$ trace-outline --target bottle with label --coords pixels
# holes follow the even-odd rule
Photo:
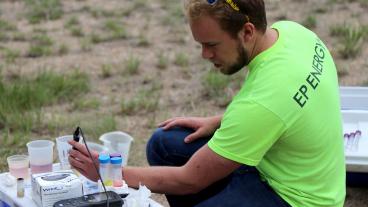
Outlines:
[[[98,160],[99,158],[99,171],[104,184],[106,185],[104,186],[112,186],[112,181],[110,175],[110,155],[100,154]]]
[[[111,180],[112,178],[113,187],[122,187],[123,185],[122,168],[122,158],[120,157],[115,157],[111,158]]]

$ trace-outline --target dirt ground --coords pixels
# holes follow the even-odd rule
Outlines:
[[[19,55],[12,61],[6,61],[5,54],[0,52],[0,70],[4,78],[9,78],[15,75],[27,76],[46,69],[65,74],[77,69],[87,73],[91,79],[91,91],[83,97],[87,100],[98,100],[99,107],[76,110],[72,108],[73,103],[65,103],[49,106],[43,109],[47,123],[58,120],[58,131],[51,132],[47,129],[31,133],[26,139],[49,138],[71,133],[70,120],[82,120],[86,122],[93,122],[108,114],[114,117],[117,129],[131,134],[135,139],[130,156],[129,165],[146,166],[145,145],[157,123],[174,116],[204,116],[222,113],[230,99],[236,92],[246,74],[245,70],[228,80],[229,84],[219,89],[220,93],[213,95],[212,88],[206,87],[205,79],[213,66],[201,59],[200,46],[193,41],[188,25],[182,13],[182,1],[166,0],[111,0],[107,1],[95,0],[74,0],[62,1],[63,14],[61,18],[32,24],[26,18],[27,8],[22,0],[0,0],[0,18],[15,25],[23,38],[12,38],[0,42],[0,47],[19,51]],[[367,70],[368,66],[368,38],[362,39],[359,44],[361,48],[356,57],[343,58],[340,52],[345,42],[331,34],[331,27],[344,24],[350,27],[368,27],[368,7],[366,1],[352,0],[265,0],[269,25],[276,21],[286,19],[310,25],[326,44],[333,55],[340,74],[339,83],[343,86],[368,86]],[[45,33],[54,41],[52,54],[35,58],[28,57],[31,36],[39,32]],[[346,207],[355,207],[368,206],[368,189],[347,188]],[[158,96],[147,95],[141,101],[156,99],[157,104],[150,108],[136,102],[138,110],[122,111],[122,102],[135,99],[142,89],[153,90]],[[101,41],[90,41],[97,35],[103,38],[109,36],[104,23],[110,20],[116,21],[123,25],[126,35],[121,38],[112,38]],[[74,35],[66,25],[72,17],[78,19],[77,27],[82,31],[84,35]],[[132,58],[138,60],[139,65],[133,72],[129,62]],[[154,195],[155,199],[167,206],[168,205],[163,195]],[[67,52],[59,52],[62,46],[67,48]],[[99,136],[89,138],[97,142]],[[2,171],[6,170],[6,164],[2,163]],[[18,150],[23,153],[26,148]]]

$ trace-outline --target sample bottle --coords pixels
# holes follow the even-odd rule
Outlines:
[[[22,178],[18,178],[17,181],[17,197],[21,198],[24,197],[24,190],[25,192],[24,185],[24,179]]]
[[[100,154],[98,160],[99,158],[99,171],[104,184],[106,185],[104,186],[110,186],[112,185],[112,181],[110,177],[110,168],[109,170],[110,162],[110,155]]]
[[[113,187],[121,187],[123,186],[122,169],[122,158],[120,157],[115,157],[111,158],[111,177],[113,185]]]

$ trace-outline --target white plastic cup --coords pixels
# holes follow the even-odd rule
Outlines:
[[[56,138],[56,142],[57,148],[59,161],[61,166],[61,169],[70,169],[70,165],[68,160],[69,152],[72,148],[72,147],[68,142],[69,140],[73,140],[73,135],[68,135],[59,137]]]
[[[103,142],[104,146],[108,147],[108,152],[111,153],[120,153],[122,156],[123,161],[122,166],[126,166],[128,162],[129,152],[131,143],[134,139],[128,134],[124,132],[120,131],[112,131],[114,132],[109,132],[104,134],[100,136],[99,140]]]
[[[53,154],[53,148],[54,144],[52,141],[48,140],[36,140],[34,141],[28,142],[27,145],[30,163],[31,171],[32,174],[48,172],[52,172]]]
[[[89,150],[93,151],[97,151],[98,153],[107,152],[108,150],[108,148],[107,147],[97,143],[91,142],[87,142],[87,143]]]
[[[23,178],[25,179],[29,177],[29,159],[27,155],[15,155],[7,157],[7,160],[10,174],[15,177],[18,178]]]

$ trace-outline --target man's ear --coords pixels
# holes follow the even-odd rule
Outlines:
[[[242,41],[243,43],[247,43],[252,40],[254,39],[256,33],[256,29],[254,25],[252,23],[248,22],[244,24],[238,35],[238,36]]]

